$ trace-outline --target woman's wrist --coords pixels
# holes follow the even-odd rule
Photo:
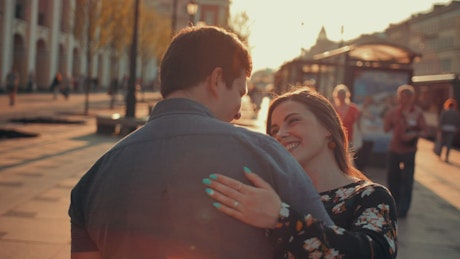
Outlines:
[[[281,219],[288,218],[289,216],[289,207],[291,207],[287,204],[283,202],[281,202],[281,206],[279,214],[279,219]]]
[[[280,207],[280,209],[277,216],[276,221],[271,228],[271,229],[280,228],[289,216],[289,205],[283,202],[281,202]]]

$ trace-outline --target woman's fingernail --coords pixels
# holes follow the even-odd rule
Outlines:
[[[249,174],[253,172],[247,167],[245,165],[244,168],[243,167],[245,173],[248,173]]]
[[[209,177],[210,178],[214,180],[217,180],[218,176],[215,174],[210,174]]]
[[[215,208],[221,208],[221,204],[217,202],[214,202],[213,205]]]
[[[212,189],[208,188],[206,188],[205,191],[208,195],[213,195],[214,193],[214,191]]]
[[[206,185],[210,185],[212,182],[210,179],[206,178],[205,177],[202,181],[202,183],[204,183]]]

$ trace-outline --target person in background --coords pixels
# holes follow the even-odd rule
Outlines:
[[[60,86],[62,81],[62,76],[60,72],[57,72],[50,86],[50,90],[53,94],[53,99],[56,100],[57,98],[57,91],[60,90]]]
[[[439,133],[440,131],[441,141],[441,146],[439,155],[440,159],[443,147],[447,148],[446,149],[445,154],[445,162],[449,163],[449,155],[455,135],[460,128],[460,114],[457,110],[457,103],[454,99],[450,98],[445,101],[443,105],[443,109],[439,117],[438,128]]]
[[[345,131],[332,104],[320,94],[307,88],[286,93],[274,99],[269,108],[267,120],[266,132],[280,142],[302,166],[306,174],[310,176],[329,214],[334,222],[334,226],[326,224],[311,214],[304,214],[284,203],[284,212],[281,217],[276,213],[277,205],[284,199],[276,194],[271,185],[247,168],[245,175],[256,187],[251,186],[221,174],[212,174],[209,181],[205,181],[206,193],[215,200],[214,206],[220,211],[253,226],[269,229],[270,237],[283,253],[275,258],[397,258],[397,228],[396,207],[393,198],[387,188],[370,180],[352,165]],[[235,200],[240,204],[236,209],[232,204]]]
[[[397,90],[397,97],[398,105],[387,112],[384,118],[384,132],[392,131],[392,135],[389,146],[388,161],[388,169],[387,176],[388,186],[395,200],[397,207],[397,211],[398,217],[402,218],[406,217],[410,207],[412,196],[415,167],[415,157],[417,149],[417,143],[419,138],[427,135],[427,125],[421,108],[415,105],[415,91],[412,85],[400,85]]]
[[[13,69],[7,74],[6,81],[6,88],[9,98],[9,104],[10,106],[14,106],[16,101],[16,95],[18,90],[19,78],[19,74]]]
[[[338,84],[333,91],[333,105],[339,116],[346,131],[347,137],[352,151],[350,155],[354,157],[353,162],[357,169],[362,170],[367,166],[372,151],[373,145],[373,141],[364,140],[362,135],[361,126],[362,112],[357,105],[350,101],[351,93],[347,86],[343,84]]]
[[[117,77],[113,77],[110,83],[109,90],[108,88],[108,93],[110,96],[110,109],[114,109],[115,107],[115,103],[117,102],[119,89],[119,82]]]
[[[255,85],[252,87],[253,88],[249,90],[248,95],[250,98],[251,102],[253,106],[254,113],[257,114],[259,111],[261,107],[262,100],[264,96],[264,91],[259,87]]]
[[[345,129],[348,141],[351,144],[353,144],[353,140],[354,128],[355,127],[359,128],[359,122],[361,113],[358,107],[350,101],[351,94],[347,86],[343,84],[338,84],[334,89],[332,94],[334,102],[333,101],[333,106],[340,118]],[[356,149],[359,149],[359,147],[355,147],[351,146]]]
[[[275,251],[265,236],[265,232],[229,218],[209,206],[207,197],[202,191],[201,180],[212,172],[218,171],[243,181],[243,165],[262,172],[261,177],[274,186],[280,197],[302,213],[310,213],[323,222],[332,223],[312,183],[292,156],[272,138],[228,123],[234,119],[240,118],[241,99],[247,92],[247,79],[251,74],[252,62],[247,49],[235,35],[217,27],[210,26],[186,27],[175,36],[163,57],[160,67],[161,94],[164,98],[153,107],[149,121],[142,127],[119,142],[93,165],[72,190],[69,212],[71,220],[71,258],[240,258],[244,259],[273,258]],[[233,201],[234,209],[241,205]],[[281,201],[276,209],[281,213]]]
[[[72,84],[72,77],[70,74],[66,74],[62,79],[60,84],[59,85],[59,90],[64,97],[66,101],[67,99],[68,101],[69,97]]]
[[[27,85],[27,92],[34,92],[36,91],[36,87],[35,82],[34,73],[32,72],[30,72],[28,76]]]

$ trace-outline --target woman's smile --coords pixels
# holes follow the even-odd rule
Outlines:
[[[299,142],[295,142],[293,143],[289,143],[284,145],[286,149],[290,152],[291,152],[301,144]]]

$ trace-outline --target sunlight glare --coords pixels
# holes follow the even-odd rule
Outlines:
[[[263,1],[247,0],[231,0],[231,15],[245,10],[250,18],[251,32],[249,39],[249,43],[254,64],[254,71],[266,68],[276,69],[284,63],[300,55],[302,48],[308,50],[315,43],[322,26],[324,25],[328,38],[333,41],[348,40],[358,37],[362,34],[371,34],[375,32],[383,32],[391,23],[396,24],[410,18],[413,14],[430,11],[435,3],[447,4],[451,1],[435,0],[389,0],[385,1],[365,0],[328,0],[318,1],[296,0],[267,0]],[[343,36],[341,32],[342,24],[344,27]]]

